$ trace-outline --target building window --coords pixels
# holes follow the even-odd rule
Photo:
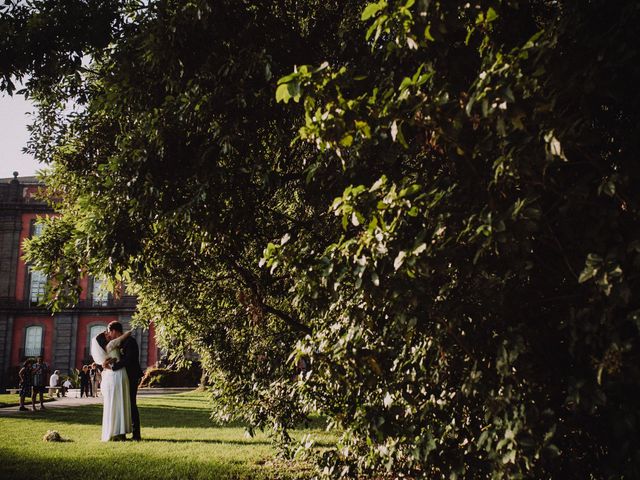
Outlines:
[[[43,326],[31,326],[26,329],[25,334],[25,346],[24,357],[36,357],[42,355],[42,340]]]
[[[35,223],[33,224],[32,233],[32,237],[36,237],[41,235],[43,230],[43,224],[39,223]]]
[[[93,278],[91,297],[92,295],[92,306],[107,306],[109,298],[109,293],[106,288],[106,283],[103,279],[97,278]]]
[[[30,304],[37,304],[44,299],[45,295],[45,291],[47,280],[47,276],[39,271],[29,268],[30,276]]]
[[[38,305],[45,297],[45,290],[47,282],[47,276],[43,273],[33,269],[32,267],[29,267],[29,297],[31,305]],[[43,230],[43,224],[33,222],[31,226],[31,237],[37,237],[41,235]]]

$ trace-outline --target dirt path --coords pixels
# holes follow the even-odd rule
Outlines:
[[[80,406],[95,404],[102,404],[102,397],[90,397],[76,398],[73,396],[67,396],[65,397],[57,398],[53,401],[45,402],[45,410],[41,412],[39,402],[36,403],[36,413],[46,414],[46,410]],[[0,417],[10,415],[19,415],[33,413],[29,399],[26,400],[25,405],[28,409],[28,411],[19,411],[19,406],[12,406],[0,408]]]
[[[102,397],[86,397],[80,398],[77,396],[76,389],[73,389],[68,392],[66,397],[55,398],[54,401],[45,402],[45,410],[41,411],[38,403],[36,403],[37,411],[34,413],[41,414],[46,414],[46,410],[61,408],[74,407],[95,404],[102,404]],[[142,396],[153,396],[179,393],[193,390],[193,388],[146,388],[138,390],[138,399]],[[30,410],[26,411],[19,411],[19,406],[13,406],[0,408],[0,417],[11,415],[20,415],[32,413],[30,399],[26,399],[25,406]]]

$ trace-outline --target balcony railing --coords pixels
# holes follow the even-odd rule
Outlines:
[[[101,301],[95,302],[90,298],[80,301],[73,307],[70,309],[85,308],[100,308],[134,308],[137,300],[135,296],[124,296],[117,300],[109,298],[106,302]],[[0,300],[0,307],[19,308],[27,308],[42,309],[45,308],[31,302],[30,299],[16,300],[15,298],[3,297]]]
[[[137,300],[135,296],[124,296],[118,299],[115,299],[110,296],[107,298],[88,298],[85,300],[79,302],[78,306],[83,307],[102,308],[125,307],[134,307]]]

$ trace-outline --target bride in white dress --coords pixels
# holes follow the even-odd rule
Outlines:
[[[123,440],[125,433],[132,433],[131,410],[128,377],[124,368],[114,371],[109,368],[105,368],[102,373],[101,392],[103,398],[102,441],[117,440]],[[108,342],[104,348],[98,343],[98,337],[104,333],[93,338],[91,342],[91,355],[96,363],[102,364],[108,359],[120,360],[120,353],[119,349],[121,342],[132,333],[129,331],[115,339]]]

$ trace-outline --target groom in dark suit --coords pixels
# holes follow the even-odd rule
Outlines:
[[[120,360],[112,364],[111,368],[115,371],[125,367],[129,382],[129,386],[132,421],[132,428],[133,434],[132,439],[137,441],[141,440],[139,412],[136,401],[138,385],[143,375],[143,372],[139,363],[139,348],[137,342],[133,336],[130,336],[121,343],[122,354]],[[112,321],[108,326],[107,334],[110,340],[114,339],[123,334],[123,329],[122,324],[116,321]]]

